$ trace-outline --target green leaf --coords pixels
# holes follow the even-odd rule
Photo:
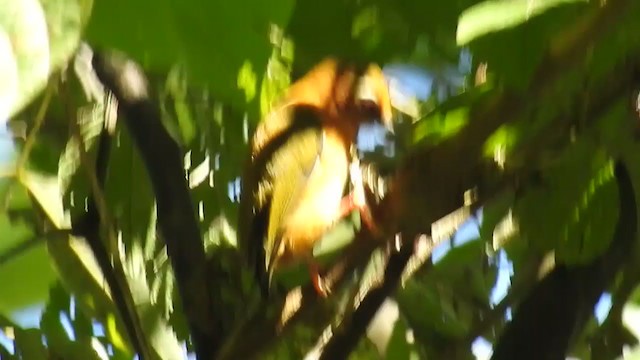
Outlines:
[[[473,6],[463,12],[460,16],[457,29],[456,40],[458,45],[462,46],[467,44],[473,40],[488,33],[498,31],[517,26],[530,19],[543,13],[550,8],[559,6],[567,3],[588,2],[588,0],[513,0],[509,1],[489,0]]]
[[[583,0],[560,0],[536,1],[516,0],[514,1],[491,1],[478,6],[478,15],[469,15],[469,20],[462,19],[459,27],[462,39],[474,55],[474,62],[488,64],[487,71],[496,75],[496,79],[499,84],[504,84],[517,90],[525,90],[530,82],[549,44],[549,38],[556,37],[566,25],[574,21],[585,12],[586,6]],[[531,5],[558,1],[564,6],[548,6],[537,16],[527,17],[527,4]],[[488,32],[493,24],[493,18],[497,18],[501,26],[500,31]],[[504,11],[492,10],[494,6],[500,8],[505,7]],[[489,11],[498,11],[497,16]],[[512,17],[518,21],[511,22]],[[570,84],[576,84],[574,79]],[[486,25],[481,21],[487,21]]]
[[[414,132],[414,142],[417,143],[423,141],[427,141],[436,143],[456,134],[461,129],[466,125],[468,121],[469,109],[465,107],[463,108],[459,108],[444,112],[434,112],[430,115],[420,120],[416,125]]]
[[[21,329],[15,328],[15,339],[16,353],[20,354],[22,359],[39,360],[45,360],[49,358],[42,339],[42,333],[36,329]]]
[[[447,336],[458,337],[464,336],[471,325],[469,319],[460,318],[452,305],[447,301],[442,299],[439,291],[433,286],[425,286],[412,279],[407,282],[404,289],[398,293],[396,299],[401,310],[410,325],[416,332],[425,333],[429,333],[436,332]],[[415,310],[420,308],[420,312]]]
[[[30,102],[45,86],[51,73],[58,70],[69,58],[77,46],[84,23],[89,15],[92,4],[92,0],[23,0],[19,1],[4,0],[0,2],[0,76],[3,80],[0,86],[0,122],[14,115]]]
[[[43,303],[47,298],[48,290],[51,283],[56,280],[57,275],[53,270],[46,251],[43,241],[40,245],[34,246],[0,266],[0,281],[3,285],[0,289],[0,312],[9,314],[34,304]],[[15,235],[13,228],[0,226],[0,233],[4,236],[8,234]],[[4,216],[0,215],[0,223],[4,222],[1,220]],[[29,286],[24,286],[24,284],[29,284]]]
[[[445,283],[453,289],[457,301],[469,301],[475,303],[479,303],[488,305],[488,299],[492,288],[495,283],[497,275],[497,268],[488,264],[488,257],[486,253],[485,242],[478,238],[468,241],[461,245],[454,245],[441,261],[439,261],[425,277],[426,283]]]
[[[571,255],[566,251],[562,251],[567,260],[586,260],[595,255],[594,249],[583,248],[590,245],[584,243],[583,232],[589,224],[581,219],[589,208],[597,188],[610,179],[611,165],[607,156],[588,139],[584,138],[575,143],[562,154],[553,166],[549,167],[543,175],[542,185],[531,189],[516,205],[514,211],[519,223],[520,232],[537,250],[544,252],[554,249],[566,249],[566,245],[573,247],[576,252]],[[611,240],[611,236],[597,240],[601,243],[593,246],[600,250],[606,248]],[[613,227],[615,222],[601,225],[608,228]],[[596,228],[598,235],[604,235],[601,230]],[[579,224],[577,228],[573,228],[574,224]],[[611,207],[610,203],[604,207]]]
[[[31,195],[37,202],[47,216],[49,221],[58,229],[70,228],[70,223],[69,219],[65,214],[62,201],[62,196],[57,176],[45,176],[32,171],[24,171],[21,181],[28,190]]]
[[[616,224],[618,220],[618,201],[616,181],[613,177],[613,167],[611,163],[610,166],[604,166],[591,180],[583,197],[575,210],[574,218],[567,228],[567,235],[568,241],[559,245],[556,254],[557,258],[569,264],[586,263],[591,261],[606,250],[613,239]]]
[[[60,317],[68,315],[70,300],[69,296],[59,284],[54,284],[51,288],[49,295],[49,300],[41,317],[40,327],[47,339],[49,348],[54,352],[63,354],[66,353],[65,348],[71,343],[69,336],[62,324]]]
[[[482,222],[479,228],[480,238],[487,244],[491,244],[492,250],[496,250],[503,245],[503,242],[496,243],[494,236],[494,232],[497,230],[496,228],[505,218],[509,214],[509,210],[513,207],[514,196],[513,192],[508,192],[496,197],[485,205],[482,210]],[[504,239],[496,239],[500,241]]]
[[[385,359],[412,360],[417,360],[420,358],[416,349],[415,339],[413,337],[412,332],[405,320],[400,317],[393,326],[393,331],[386,350]]]

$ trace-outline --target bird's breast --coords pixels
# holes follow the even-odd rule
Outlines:
[[[283,237],[286,243],[285,247],[287,253],[282,254],[285,259],[291,257],[296,258],[311,252],[314,244],[339,219],[341,203],[345,186],[348,179],[348,167],[349,163],[348,154],[342,138],[333,132],[325,130],[322,150],[316,163],[308,178],[307,183],[295,210],[286,220],[284,226]]]

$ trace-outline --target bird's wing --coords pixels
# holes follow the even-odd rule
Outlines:
[[[282,226],[291,213],[296,210],[305,189],[310,176],[318,163],[323,144],[322,129],[307,129],[299,133],[280,150],[275,154],[271,170],[274,178],[273,185],[273,192],[271,206],[269,213],[269,224],[265,246],[266,255],[265,266],[270,274],[281,245],[282,238],[281,233]]]
[[[295,107],[290,114],[282,114],[293,118],[289,126],[265,143],[247,166],[243,180],[241,207],[241,218],[239,238],[250,263],[254,264],[256,273],[263,289],[268,288],[270,273],[266,270],[271,268],[281,240],[278,232],[283,220],[294,208],[308,177],[311,173],[322,148],[322,130],[317,112],[309,107]]]

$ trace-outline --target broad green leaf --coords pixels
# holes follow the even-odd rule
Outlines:
[[[0,0],[0,50],[0,76],[3,80],[0,86],[0,122],[14,115],[30,102],[45,86],[51,73],[58,70],[67,60],[75,49],[79,41],[82,29],[91,11],[92,0],[20,0]]]
[[[0,266],[0,281],[3,285],[0,289],[0,311],[7,315],[26,307],[43,302],[47,299],[48,289],[51,283],[55,280],[57,275],[53,270],[43,242],[40,245],[34,246]],[[3,237],[7,233],[1,233]],[[24,285],[29,283],[29,287]]]
[[[435,282],[447,284],[454,290],[456,298],[460,301],[469,300],[474,302],[483,303],[488,305],[490,292],[496,281],[497,271],[495,267],[488,264],[488,257],[486,253],[485,242],[478,238],[469,241],[461,245],[454,245],[452,249],[446,254],[444,258],[434,265],[433,269],[425,275],[425,282],[430,283]]]
[[[54,225],[56,229],[65,229],[70,227],[70,219],[65,214],[62,201],[62,195],[60,189],[58,178],[55,176],[46,176],[30,171],[24,171],[21,181],[28,190],[31,195],[37,202],[47,216],[49,221]]]
[[[416,348],[415,339],[406,321],[400,317],[398,318],[393,326],[393,331],[386,350],[385,359],[412,360],[416,360],[420,359]]]
[[[4,212],[0,212],[0,233],[1,237],[0,244],[0,254],[4,254],[6,252],[27,241],[31,240],[35,236],[35,232],[31,224],[27,220],[22,218],[12,219],[10,217],[10,213],[2,211]]]
[[[408,281],[396,297],[402,313],[406,318],[411,327],[417,332],[430,333],[434,331],[443,335],[455,337],[459,337],[464,336],[468,330],[470,325],[469,319],[461,319],[452,305],[447,301],[442,299],[441,295],[436,288],[431,286],[427,287],[412,279]]]
[[[463,12],[460,16],[457,29],[456,40],[458,45],[462,46],[467,44],[476,38],[488,33],[502,30],[516,26],[528,20],[545,12],[547,9],[568,3],[583,2],[588,2],[588,0],[514,0],[510,1],[492,0],[488,0],[473,6]]]
[[[521,234],[533,246],[539,251],[544,252],[573,244],[576,250],[584,246],[582,234],[571,229],[572,224],[579,223],[582,229],[586,229],[587,223],[580,223],[584,210],[591,206],[590,202],[596,190],[607,178],[607,169],[611,169],[606,155],[587,139],[582,139],[571,146],[556,160],[555,164],[546,170],[541,181],[541,185],[531,189],[517,202],[514,213],[518,220]],[[598,240],[600,244],[595,246],[599,249],[606,248],[611,241],[611,237]],[[585,260],[596,254],[587,250]],[[616,225],[612,223],[602,225],[610,227]]]
[[[556,257],[567,263],[588,263],[606,250],[613,239],[616,224],[618,220],[618,201],[616,181],[613,177],[613,165],[603,167],[594,177],[589,184],[589,187],[575,210],[574,219],[567,229],[567,236],[569,241],[560,244],[556,253]]]
[[[573,23],[579,16],[584,15],[586,6],[584,1],[549,0],[553,1],[562,1],[563,6],[547,7],[545,11],[537,16],[527,17],[525,22],[520,22],[513,26],[501,28],[501,31],[487,32],[482,36],[474,38],[468,45],[474,57],[474,62],[487,64],[487,72],[494,75],[498,84],[504,84],[511,88],[522,91],[526,89],[550,44],[549,39],[557,36],[569,24]],[[513,1],[492,1],[488,3],[508,7],[513,6],[526,13],[526,4],[546,3],[543,1],[536,1],[517,0]],[[577,84],[575,79],[567,84]],[[510,18],[509,11],[506,11],[506,17]],[[469,32],[464,30],[465,26],[461,26],[464,33]],[[567,93],[559,93],[566,97]],[[481,13],[485,16],[485,9]],[[492,19],[493,14],[487,16]],[[541,110],[548,110],[544,106]]]

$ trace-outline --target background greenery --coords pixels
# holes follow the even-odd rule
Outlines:
[[[402,281],[350,357],[354,358],[425,359],[472,359],[471,344],[480,337],[496,346],[512,315],[551,269],[585,269],[603,260],[616,263],[610,279],[594,291],[611,293],[612,309],[604,321],[554,319],[557,328],[572,326],[568,352],[582,359],[615,359],[629,346],[628,358],[640,357],[636,338],[623,323],[623,309],[631,309],[640,298],[635,290],[640,278],[636,240],[623,257],[607,258],[620,219],[619,192],[613,170],[615,160],[623,158],[637,190],[640,180],[637,135],[640,106],[640,3],[629,0],[468,0],[446,1],[414,0],[240,0],[236,1],[154,0],[0,0],[0,121],[5,121],[15,148],[0,170],[0,303],[0,359],[57,359],[132,358],[134,353],[97,263],[84,239],[70,235],[71,219],[86,213],[91,192],[85,167],[91,169],[99,134],[114,105],[87,77],[91,66],[77,54],[78,48],[119,49],[143,66],[154,88],[150,97],[161,112],[163,124],[181,148],[193,206],[211,270],[209,281],[216,288],[213,313],[223,334],[231,334],[247,315],[254,293],[250,277],[239,267],[235,253],[238,183],[249,133],[293,80],[327,55],[427,70],[434,80],[427,99],[407,99],[407,94],[395,94],[396,101],[406,101],[396,116],[401,119],[393,142],[367,156],[389,171],[395,202],[383,221],[407,239],[430,232],[433,221],[456,210],[466,190],[499,184],[499,190],[481,196],[482,216],[471,214],[479,235],[462,244],[448,237],[459,222],[421,242]],[[176,281],[156,216],[156,198],[145,165],[127,128],[120,121],[115,132],[104,196],[117,234],[118,246],[110,249],[120,260],[154,357],[178,360],[191,351],[190,332],[175,285]],[[359,281],[352,281],[327,302],[329,319],[302,319],[259,352],[263,358],[316,358],[330,328],[349,318]],[[15,312],[45,302],[38,328],[25,328],[15,323]],[[490,294],[508,257],[512,268],[507,296],[493,303]],[[363,278],[383,276],[386,252],[375,251]],[[431,245],[444,242],[453,245],[439,262],[430,261]],[[354,226],[346,221],[326,241],[353,237]],[[483,164],[482,178],[470,175],[471,164]],[[522,343],[550,329],[533,327]],[[595,301],[582,292],[590,316]],[[254,332],[273,335],[275,329],[256,327]],[[558,292],[552,299],[559,303],[571,301]],[[515,358],[534,356],[521,347]],[[83,158],[80,142],[88,148],[88,157]]]

